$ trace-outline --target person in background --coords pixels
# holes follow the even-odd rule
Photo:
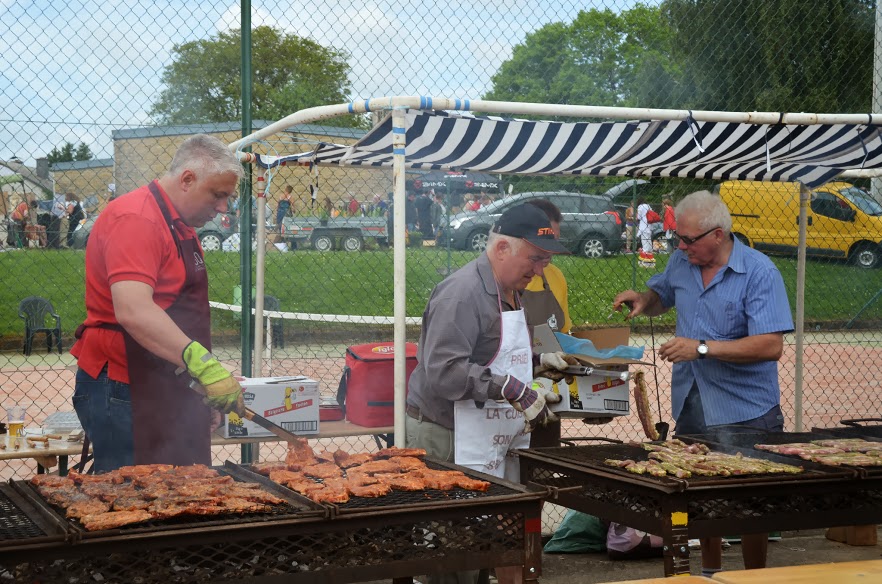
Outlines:
[[[66,239],[67,247],[73,248],[73,235],[76,228],[85,217],[84,211],[80,203],[78,196],[72,192],[69,192],[64,196],[67,203],[68,229]]]
[[[415,201],[415,205],[417,212],[417,216],[418,226],[425,240],[433,237],[432,214],[431,210],[433,202],[434,192],[433,190],[430,192],[423,191]]]
[[[283,192],[276,209],[276,224],[277,230],[281,233],[282,229],[283,219],[292,214],[292,206],[293,204],[292,199],[293,187],[290,185],[286,185]]]
[[[538,375],[560,379],[569,364],[564,353],[545,353],[535,356],[519,295],[535,275],[540,275],[553,254],[569,252],[556,240],[547,215],[531,204],[521,204],[506,210],[492,227],[485,251],[477,258],[453,273],[435,287],[424,311],[416,367],[408,382],[405,426],[407,447],[423,448],[432,456],[500,477],[518,480],[516,459],[494,446],[494,440],[504,439],[509,449],[527,447],[528,440],[524,433],[555,419],[545,404],[561,400],[559,395],[530,387],[532,379]],[[478,572],[429,576],[428,582],[474,583]],[[496,568],[500,583],[517,581],[521,568]]]
[[[566,279],[560,269],[551,262],[543,267],[542,274],[535,275],[522,294],[521,299],[530,329],[541,324],[546,324],[555,332],[568,333],[572,327],[568,309],[568,288]],[[530,448],[560,446],[561,422],[557,420],[535,429],[530,436]],[[548,218],[556,239],[560,239],[560,227],[563,217],[558,207],[546,199],[539,199],[529,202],[544,212]]]
[[[76,331],[77,340],[71,351],[78,363],[73,406],[93,447],[95,471],[102,472],[133,464],[211,464],[210,433],[220,419],[213,411],[245,413],[241,386],[211,353],[211,330],[206,265],[195,229],[225,210],[245,171],[224,142],[208,135],[195,135],[182,142],[164,176],[115,200],[97,217],[86,248],[86,320]],[[202,393],[193,390],[191,381]]]
[[[472,194],[471,199],[465,206],[465,211],[475,212],[480,209],[480,194]]]
[[[350,217],[356,217],[361,215],[361,207],[359,202],[354,194],[350,194],[350,200],[348,204],[348,213]]]
[[[433,230],[433,237],[437,239],[441,237],[443,231],[446,226],[447,216],[447,210],[441,194],[435,194],[431,209],[431,222]]]
[[[635,212],[633,203],[629,203],[629,204],[625,211],[625,254],[633,253],[632,248],[634,243],[635,227]]]
[[[674,249],[673,240],[676,229],[676,220],[674,208],[672,204],[672,200],[669,195],[663,198],[663,210],[662,214],[663,224],[663,228],[665,231],[666,244],[668,253],[672,253]]]
[[[417,226],[418,220],[419,219],[416,204],[416,194],[408,191],[405,203],[405,218],[406,228],[408,232],[414,232]]]
[[[62,220],[65,216],[67,212],[64,202],[64,197],[56,194],[53,198],[53,202],[50,213],[49,221],[47,227],[47,247],[53,249],[61,249],[61,234]]]
[[[493,198],[489,195],[485,194],[483,194],[481,198],[481,208],[487,207],[488,206],[493,202]]]
[[[23,199],[15,208],[11,214],[12,228],[13,232],[9,240],[13,241],[12,245],[19,247],[27,247],[26,227],[33,219],[37,212],[38,204],[36,200],[28,201]]]
[[[647,215],[651,211],[651,207],[642,197],[638,201],[638,206],[636,211],[637,235],[641,242],[641,248],[639,254],[638,264],[643,267],[650,268],[655,268],[655,259],[651,234],[651,227]]]
[[[783,431],[777,363],[783,355],[783,335],[794,328],[783,278],[775,265],[763,254],[743,244],[731,234],[732,220],[726,205],[707,190],[687,195],[675,208],[679,243],[662,273],[650,277],[645,292],[625,291],[615,296],[612,308],[617,311],[624,305],[630,306],[629,319],[639,315],[656,316],[676,307],[676,336],[660,346],[658,356],[673,364],[671,401],[676,434],[704,434],[716,427],[734,425],[775,432]],[[742,535],[742,552],[746,569],[766,567],[767,534]],[[708,538],[701,541],[703,575],[709,577],[721,569],[721,538]]]

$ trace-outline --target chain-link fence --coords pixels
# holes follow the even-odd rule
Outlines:
[[[391,3],[252,3],[253,57],[252,114],[254,129],[300,109],[372,96],[418,94],[552,103],[732,110],[862,112],[873,111],[875,3],[856,0],[758,2],[672,0],[652,4],[531,1],[527,2]],[[179,4],[36,3],[12,0],[0,8],[6,30],[0,39],[0,176],[2,225],[0,264],[0,383],[4,402],[28,406],[28,426],[40,426],[55,412],[71,411],[75,360],[69,353],[74,331],[85,316],[84,251],[92,223],[109,201],[163,174],[177,145],[188,135],[206,131],[230,142],[241,136],[239,6],[208,1]],[[618,315],[609,316],[613,295],[627,288],[642,290],[648,277],[663,270],[676,241],[656,226],[651,236],[655,262],[639,261],[641,243],[626,214],[641,199],[662,214],[664,197],[676,202],[695,189],[713,190],[728,202],[738,238],[774,256],[795,310],[799,192],[789,185],[646,178],[623,185],[621,180],[408,172],[407,190],[415,194],[407,247],[407,315],[419,318],[434,285],[478,255],[487,230],[470,228],[458,213],[502,208],[527,193],[567,191],[582,196],[548,195],[564,212],[563,234],[577,253],[554,259],[569,283],[569,312],[577,330],[627,325]],[[388,225],[392,179],[387,170],[290,167],[277,168],[268,189],[265,297],[293,318],[273,319],[272,349],[253,374],[303,374],[319,380],[323,395],[334,396],[348,345],[393,339],[391,325],[359,322],[358,316],[392,316],[392,251]],[[869,194],[869,182],[853,181],[815,189],[808,211],[802,403],[804,428],[836,424],[842,418],[877,417],[882,396],[878,390],[882,273],[878,269],[882,236],[882,200]],[[242,303],[241,229],[258,214],[245,203],[200,229],[210,280],[213,340],[225,363],[242,371],[241,316],[227,306]],[[275,138],[271,149],[305,151],[323,142],[350,144],[371,127],[371,118],[354,116],[308,126]],[[27,337],[18,304],[31,295],[47,298],[60,318],[60,344]],[[640,425],[634,413],[600,426],[565,420],[564,435],[640,439]],[[786,428],[794,429],[797,378],[794,336],[789,334],[779,369]],[[674,314],[631,322],[631,343],[647,346],[646,358],[673,335]],[[670,365],[658,361],[649,384],[657,416],[670,422]],[[35,472],[33,460],[0,462],[3,478]],[[570,228],[601,216],[615,224],[615,235]],[[372,440],[351,438],[333,443],[354,451],[374,448]],[[263,446],[262,458],[278,458],[284,450]],[[216,460],[239,455],[229,448],[215,452]],[[408,326],[408,340],[418,341],[419,325]]]

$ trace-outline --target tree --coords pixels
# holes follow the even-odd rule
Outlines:
[[[523,43],[514,47],[511,59],[503,63],[492,79],[492,87],[484,99],[612,106],[666,107],[679,99],[681,68],[671,58],[672,32],[669,22],[660,8],[637,4],[632,9],[616,13],[608,9],[581,11],[571,24],[551,23],[528,35]]]
[[[252,31],[252,118],[276,120],[303,108],[345,102],[350,90],[348,56],[345,52],[323,46],[313,41],[266,26],[259,26]],[[174,62],[165,68],[161,79],[165,87],[150,112],[160,123],[177,124],[231,121],[241,118],[241,83],[240,30],[218,33],[216,38],[194,41],[174,46],[172,50]],[[362,125],[363,119],[349,116],[331,119],[327,123],[347,126]]]
[[[763,0],[666,0],[664,9],[674,30],[674,51],[677,59],[683,62],[695,91],[686,107],[742,111],[865,112],[871,109],[874,18],[875,3],[868,0],[780,0],[774,3]]]
[[[61,148],[55,147],[52,150],[47,156],[48,162],[52,164],[60,162],[80,161],[91,160],[93,155],[88,145],[82,142],[77,146],[69,142],[66,142]]]

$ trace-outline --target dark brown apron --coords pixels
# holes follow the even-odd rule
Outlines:
[[[521,293],[521,304],[525,308],[527,323],[531,330],[541,324],[548,324],[552,331],[557,332],[565,325],[565,314],[558,301],[550,289],[547,279],[542,275],[543,290],[536,292],[525,290]]]
[[[124,333],[130,380],[134,442],[134,464],[152,464],[159,463],[179,465],[200,464],[211,465],[210,435],[211,413],[203,398],[189,387],[191,377],[187,374],[178,375],[179,366],[156,356],[138,344],[128,333]],[[186,269],[186,278],[176,300],[165,311],[176,325],[189,337],[211,350],[210,317],[207,274],[202,253],[195,238],[180,240],[175,229],[168,209],[155,181],[148,186],[170,230]]]
[[[123,334],[128,365],[135,464],[171,464],[176,465],[211,464],[210,436],[211,426],[211,409],[203,403],[203,397],[188,386],[192,378],[187,373],[177,374],[182,368],[155,355],[140,345],[119,324],[103,324],[96,327],[119,331]],[[195,238],[182,240],[178,236],[168,209],[155,181],[148,186],[174,239],[179,258],[184,261],[186,273],[185,281],[175,301],[165,311],[175,324],[190,338],[199,342],[210,351],[211,347],[207,274],[202,253]],[[79,339],[85,326],[79,325],[76,335]]]

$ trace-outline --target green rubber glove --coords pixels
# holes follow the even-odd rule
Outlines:
[[[197,341],[193,341],[183,350],[183,361],[187,368],[188,372],[206,391],[206,404],[225,413],[233,411],[240,415],[244,414],[245,409],[241,386],[235,379],[207,349]]]

